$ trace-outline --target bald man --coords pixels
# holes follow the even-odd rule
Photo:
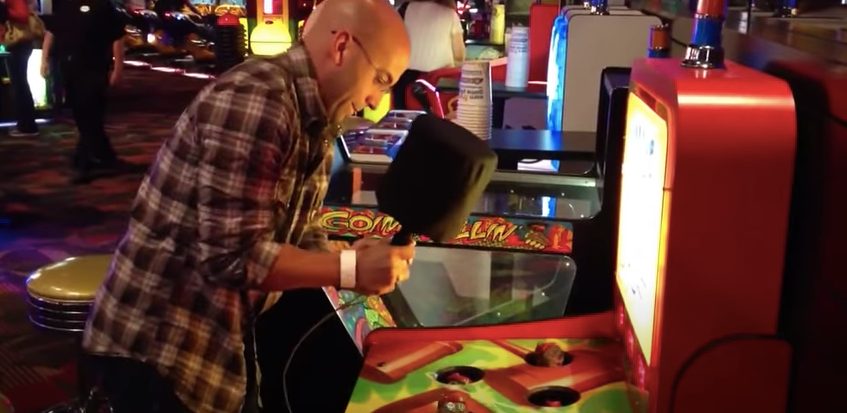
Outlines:
[[[253,327],[260,310],[268,306],[270,293],[293,289],[332,286],[369,294],[385,294],[407,278],[415,246],[392,246],[387,242],[358,242],[345,251],[332,251],[318,221],[327,183],[338,122],[366,106],[375,107],[407,66],[410,45],[400,18],[385,0],[325,0],[302,41],[280,56],[252,59],[232,69],[202,90],[178,120],[173,135],[165,142],[139,188],[126,233],[118,245],[106,278],[98,293],[84,332],[83,345],[98,379],[116,412],[186,412],[209,413],[255,411],[256,378]]]

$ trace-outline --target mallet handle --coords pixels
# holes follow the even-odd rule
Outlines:
[[[391,245],[400,246],[410,245],[413,241],[413,234],[401,228],[399,232],[394,235],[391,241]]]

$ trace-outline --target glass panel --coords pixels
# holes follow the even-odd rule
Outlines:
[[[492,182],[473,210],[474,214],[499,216],[501,215],[519,217],[574,220],[589,219],[600,211],[600,188],[582,186],[560,185],[543,185],[534,187],[516,182],[512,183]],[[375,192],[370,190],[364,190],[354,193],[349,200],[341,200],[337,191],[330,190],[325,203],[332,205],[345,205],[355,207],[375,208],[377,204]]]
[[[495,252],[466,249],[418,246],[412,267],[410,279],[404,283],[393,293],[383,297],[398,325],[407,327],[420,326],[424,327],[493,324],[560,317],[564,312],[576,272],[576,265],[570,257],[516,252]]]

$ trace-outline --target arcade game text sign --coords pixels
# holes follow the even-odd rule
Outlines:
[[[573,227],[565,223],[545,222],[538,222],[500,217],[471,216],[457,237],[448,244],[480,247],[497,248],[566,254],[572,252],[573,242]],[[373,210],[344,207],[335,207],[325,206],[322,210],[321,225],[331,236],[364,237],[369,236],[388,237],[399,231],[400,224],[391,217]],[[421,237],[418,242],[431,242],[425,237]]]

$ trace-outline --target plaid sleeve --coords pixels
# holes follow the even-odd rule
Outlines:
[[[198,205],[201,272],[208,280],[238,288],[252,288],[261,284],[272,265],[280,245],[273,241],[273,225],[275,213],[274,192],[279,176],[283,154],[281,148],[286,146],[288,121],[278,91],[271,91],[261,85],[239,85],[228,89],[212,92],[198,103],[195,123],[197,143],[201,146],[198,177]]]
[[[312,214],[313,216],[305,230],[301,241],[297,246],[304,249],[329,252],[330,250],[327,233],[320,224],[321,214],[319,210],[315,210]]]
[[[333,154],[330,150],[318,169],[317,167],[316,175],[312,181],[314,186],[312,190],[317,193],[316,199],[322,200],[311,211],[309,217],[309,221],[304,230],[303,235],[298,247],[305,249],[323,251],[327,252],[331,250],[328,240],[328,236],[321,223],[323,200],[326,194],[328,186],[328,177],[332,168],[333,158]]]

